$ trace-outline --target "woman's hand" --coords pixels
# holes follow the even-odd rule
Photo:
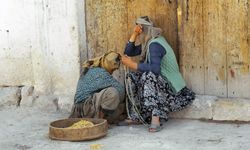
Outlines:
[[[142,32],[142,26],[140,25],[136,25],[134,28],[133,34],[131,36],[129,40],[131,42],[135,42],[138,35],[139,36]]]
[[[122,55],[121,60],[121,61],[123,64],[124,65],[132,69],[137,70],[138,66],[139,65],[130,58],[128,56]]]
[[[138,34],[142,33],[142,26],[140,25],[136,25],[134,28],[134,32],[136,35],[140,35]]]

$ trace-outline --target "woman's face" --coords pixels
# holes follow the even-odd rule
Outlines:
[[[142,25],[142,32],[139,37],[141,43],[143,43],[147,42],[150,38],[149,30],[148,26]]]
[[[146,37],[145,33],[142,32],[139,36],[139,41],[142,43],[146,42],[145,41],[145,37]]]

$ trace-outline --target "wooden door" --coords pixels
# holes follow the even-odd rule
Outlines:
[[[235,97],[250,98],[250,74],[249,70],[250,56],[250,15],[249,0],[179,0],[180,22],[179,28],[180,50],[180,57],[183,74],[188,84],[196,93],[200,94],[213,95],[223,97]]]
[[[167,39],[177,55],[178,57],[178,36],[177,17],[176,13],[177,5],[177,1],[173,0],[146,0],[148,1],[142,0],[86,0],[86,24],[87,38],[89,57],[93,57],[101,55],[102,53],[110,50],[114,50],[122,53],[123,51],[135,24],[135,19],[140,16],[149,16],[153,21],[155,25],[163,29],[163,34]]]

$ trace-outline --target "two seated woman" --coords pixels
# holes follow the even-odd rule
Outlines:
[[[182,109],[193,101],[195,97],[195,93],[185,86],[186,84],[179,70],[175,55],[171,47],[163,36],[161,36],[161,29],[153,26],[152,21],[146,16],[137,19],[135,28],[126,46],[124,53],[121,57],[121,62],[134,71],[127,74],[126,79],[131,80],[132,91],[126,93],[128,94],[132,94],[132,100],[128,101],[127,108],[128,119],[125,120],[119,123],[119,125],[126,125],[142,123],[149,125],[149,132],[156,132],[162,130],[161,122],[168,119],[169,112],[178,111]],[[88,71],[85,71],[81,76],[79,80],[75,97],[75,103],[73,107],[71,117],[102,117],[106,114],[112,114],[122,100],[123,102],[124,94],[124,89],[120,83],[111,76],[112,72],[119,67],[119,54],[116,53],[114,57],[104,57],[97,62],[93,61],[85,64]],[[133,61],[130,57],[136,56],[143,55],[142,59],[140,63]],[[135,41],[139,39],[141,44],[135,46]],[[109,60],[105,64],[105,59]],[[109,54],[104,55],[109,56]]]

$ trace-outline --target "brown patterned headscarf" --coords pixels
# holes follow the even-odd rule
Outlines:
[[[91,59],[83,63],[82,68],[83,66],[83,74],[85,74],[88,70],[89,68],[94,67],[99,67],[103,68],[111,74],[117,69],[118,69],[120,65],[121,55],[118,53],[114,51],[110,51],[108,52],[103,55],[102,56]]]

